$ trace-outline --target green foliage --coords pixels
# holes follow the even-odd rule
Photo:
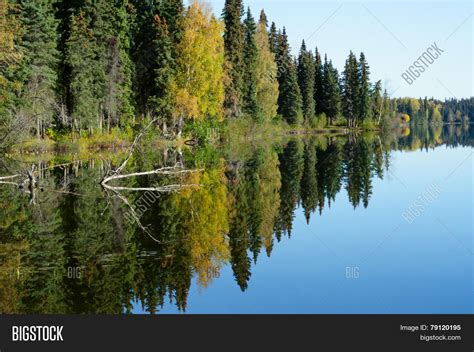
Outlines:
[[[224,42],[227,74],[229,79],[226,85],[226,93],[224,106],[226,111],[226,115],[231,116],[240,116],[243,102],[245,67],[244,57],[245,39],[245,29],[241,20],[244,14],[244,9],[242,0],[226,0],[224,9],[222,14],[225,26],[224,33]]]
[[[328,125],[328,121],[327,117],[325,113],[320,113],[322,114],[319,114],[312,119],[311,118],[309,126],[312,128],[319,129],[324,129]]]
[[[316,148],[314,139],[311,139],[305,143],[304,164],[304,169],[302,178],[301,183],[301,202],[304,212],[307,223],[309,224],[310,216],[316,209],[318,204],[318,188],[316,170],[317,159]]]
[[[225,0],[222,22],[214,17],[206,4],[195,0],[186,10],[182,0],[145,1],[139,0],[109,0],[84,1],[28,0],[14,1],[0,0],[0,144],[3,152],[28,134],[58,140],[111,132],[114,128],[139,130],[147,120],[157,119],[156,131],[166,138],[176,137],[188,123],[198,129],[194,134],[187,125],[186,133],[205,140],[199,121],[205,126],[208,119],[222,121],[224,117],[251,116],[261,128],[252,123],[251,131],[267,131],[271,121],[275,121],[279,129],[285,130],[284,121],[297,130],[300,125],[321,129],[327,125],[346,126],[350,128],[373,128],[373,124],[386,128],[400,123],[399,114],[410,115],[410,124],[468,123],[474,119],[473,99],[439,101],[435,99],[390,98],[379,81],[371,85],[369,65],[363,52],[358,58],[350,51],[340,80],[338,71],[326,57],[323,63],[317,47],[313,56],[304,43],[296,61],[291,53],[285,28],[280,32],[274,22],[268,27],[268,19],[263,9],[257,25],[249,8],[244,21],[243,0]],[[346,122],[339,121],[342,115]]]
[[[321,102],[322,110],[328,118],[328,124],[332,124],[335,118],[340,114],[341,110],[341,93],[339,83],[339,75],[337,69],[333,67],[331,60],[328,62],[326,56],[323,68],[323,81],[322,83],[323,87],[322,100]]]
[[[315,93],[314,91],[315,87],[315,73],[314,58],[312,52],[307,50],[305,42],[303,41],[300,52],[298,60],[298,65],[297,69],[298,77],[298,81],[302,97],[302,101],[303,117],[306,124],[313,119],[315,115],[315,99],[314,101]]]
[[[153,96],[149,96],[148,107],[158,116],[162,118],[162,122],[166,123],[169,125],[173,124],[172,115],[174,107],[174,98],[172,88],[175,81],[177,67],[177,57],[172,54],[178,50],[173,50],[174,44],[168,28],[167,22],[158,15],[156,15],[154,25],[155,37],[152,43],[156,50],[154,60],[154,75],[155,79],[153,91]]]
[[[357,94],[358,98],[357,106],[358,114],[359,119],[363,120],[372,118],[371,102],[370,87],[369,74],[370,76],[369,68],[364,53],[361,53],[358,64],[359,90]]]
[[[302,99],[301,92],[298,83],[297,71],[295,63],[291,56],[288,40],[285,27],[282,32],[278,34],[278,45],[276,58],[278,66],[279,75],[278,79],[280,89],[278,101],[278,112],[290,125],[298,125],[303,122]]]
[[[343,100],[342,107],[343,113],[345,117],[349,123],[349,127],[355,127],[359,116],[358,113],[359,101],[358,96],[359,90],[359,78],[358,65],[356,57],[351,51],[347,60],[346,59],[345,67],[343,73]]]
[[[315,48],[314,63],[315,68],[314,70],[315,74],[314,85],[314,91],[315,111],[318,115],[324,112],[323,107],[323,96],[324,92],[323,81],[324,73],[323,69],[323,65],[320,54],[317,48]]]
[[[271,52],[275,55],[277,55],[278,51],[278,31],[275,22],[272,22],[269,33],[269,47]]]
[[[56,33],[58,25],[53,7],[53,1],[45,0],[41,1],[23,0],[22,5],[21,19],[24,30],[22,45],[24,53],[24,60],[26,80],[24,98],[27,103],[27,114],[33,119],[37,136],[44,136],[44,131],[53,124],[55,116],[55,109],[57,85],[58,76],[57,72],[59,60],[59,53],[57,49],[57,35]]]
[[[267,19],[263,10],[262,10],[256,34],[256,44],[258,48],[258,53],[256,67],[257,89],[257,101],[258,113],[262,118],[263,121],[271,121],[277,115],[279,89],[277,77],[278,69],[275,59],[275,55],[270,48],[269,36],[267,30]]]
[[[256,40],[256,33],[257,27],[249,7],[247,10],[247,17],[244,22],[245,30],[244,62],[245,65],[243,99],[244,111],[258,121],[262,118],[259,113],[257,97],[257,71],[258,57],[259,55]]]

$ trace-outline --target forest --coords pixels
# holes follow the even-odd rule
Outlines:
[[[286,30],[269,21],[263,9],[257,19],[241,0],[227,0],[221,16],[217,18],[205,2],[194,0],[186,7],[181,0],[121,0],[117,1],[99,0],[0,0],[0,148],[5,150],[28,138],[55,141],[105,135],[117,135],[129,141],[146,124],[152,122],[157,137],[171,140],[182,137],[205,140],[206,130],[241,120],[249,120],[256,124],[284,125],[289,130],[300,128],[323,130],[332,126],[354,129],[377,129],[381,124],[467,122],[473,120],[473,99],[440,101],[435,99],[391,98],[380,81],[370,82],[370,66],[364,54],[349,53],[342,73],[316,47],[313,52],[303,41],[298,56],[293,56]]]

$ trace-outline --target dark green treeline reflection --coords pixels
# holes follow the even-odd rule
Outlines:
[[[61,164],[59,159],[44,163],[36,162],[39,173],[38,189],[30,192],[8,183],[0,184],[0,313],[130,313],[134,302],[140,302],[146,311],[156,314],[166,302],[172,302],[182,311],[186,310],[188,293],[194,278],[199,286],[204,288],[219,277],[222,266],[231,264],[237,286],[244,292],[251,284],[251,272],[260,255],[271,256],[272,250],[285,235],[291,238],[296,209],[301,208],[308,222],[333,204],[338,193],[346,192],[353,207],[369,207],[375,177],[383,178],[390,166],[390,153],[394,150],[430,149],[443,144],[448,146],[473,145],[472,131],[466,126],[417,128],[401,130],[398,136],[360,135],[302,138],[273,144],[265,143],[233,149],[229,147],[217,150],[209,147],[182,153],[176,150],[141,152],[135,156],[127,171],[147,171],[178,164],[201,171],[177,176],[125,178],[119,185],[130,187],[145,187],[174,184],[198,185],[173,193],[152,193],[121,191],[119,196],[114,192],[104,190],[98,184],[112,161],[94,160]],[[1,164],[1,175],[9,175],[29,166],[5,159]],[[130,205],[134,210],[139,223],[131,215]]]

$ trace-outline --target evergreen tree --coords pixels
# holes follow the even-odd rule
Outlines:
[[[72,125],[75,130],[88,129],[91,131],[94,127],[98,127],[98,118],[103,97],[104,89],[105,75],[104,68],[97,56],[100,51],[91,29],[91,22],[90,13],[84,8],[71,17],[71,31],[66,50],[67,63],[71,69],[69,85],[71,100],[70,112],[72,119]]]
[[[358,65],[356,57],[351,51],[347,60],[346,59],[345,67],[343,73],[343,102],[342,107],[344,116],[348,121],[348,126],[352,128],[353,127],[357,127],[358,112],[358,104],[359,100],[358,96],[359,90],[359,82]]]
[[[58,102],[60,113],[57,123],[57,128],[59,129],[72,127],[72,122],[69,115],[72,105],[72,99],[70,85],[72,70],[69,64],[68,51],[67,43],[71,35],[72,18],[78,11],[83,1],[81,0],[73,0],[69,1],[55,1],[55,7],[58,20],[59,18],[58,29],[59,36],[58,41],[58,48],[60,55],[60,59],[58,73]]]
[[[185,10],[182,0],[161,0],[159,10],[159,14],[166,23],[169,35],[171,37],[171,41],[175,46],[179,43],[182,38],[183,34],[183,18]],[[173,56],[177,55],[177,51],[173,51]]]
[[[256,74],[257,80],[257,104],[259,111],[259,113],[265,121],[269,121],[276,116],[278,107],[278,96],[279,90],[277,76],[277,65],[275,61],[275,55],[270,49],[269,36],[267,30],[267,19],[263,10],[262,10],[259,23],[257,29],[256,38],[256,42],[258,50]]]
[[[148,2],[137,0],[133,0],[132,15],[133,19],[132,34],[133,43],[131,53],[135,69],[134,82],[134,87],[137,112],[143,115],[153,114],[161,118],[160,122],[165,133],[167,132],[167,124],[171,122],[171,114],[173,110],[172,83],[175,77],[179,52],[178,47],[183,35],[183,24],[184,8],[182,0],[165,0],[158,2]]]
[[[256,29],[257,29],[255,21],[251,13],[250,8],[247,9],[247,17],[244,22],[245,30],[244,64],[245,64],[243,99],[244,97],[243,105],[246,112],[257,121],[261,121],[261,115],[259,114],[257,102],[257,62],[259,53],[256,43]]]
[[[359,88],[358,97],[358,117],[362,120],[369,119],[372,117],[371,110],[371,105],[370,84],[369,77],[370,73],[368,64],[365,57],[364,53],[361,53],[358,65]]]
[[[242,0],[226,0],[223,15],[225,27],[224,34],[224,38],[225,56],[227,64],[227,68],[229,79],[226,89],[225,108],[228,115],[234,117],[240,115],[243,101],[244,83],[245,65],[244,58],[245,36],[245,28],[241,21],[244,11]]]
[[[251,276],[251,261],[247,253],[248,250],[251,245],[249,233],[250,213],[250,202],[248,188],[248,182],[245,178],[245,174],[238,169],[231,167],[226,174],[228,185],[230,203],[229,210],[229,241],[231,256],[231,264],[234,276],[242,292],[246,290]]]
[[[328,200],[329,208],[335,199],[337,194],[340,190],[342,185],[343,168],[342,161],[343,158],[342,151],[337,139],[332,139],[326,150],[321,153],[321,156],[318,152],[318,159],[322,162],[318,164],[317,171],[318,175],[323,174],[324,193]]]
[[[315,82],[315,73],[314,58],[311,52],[307,50],[305,42],[303,41],[300,52],[298,60],[298,80],[302,98],[303,115],[305,123],[307,124],[313,120],[315,116],[315,103],[314,99],[315,93],[314,94]]]
[[[154,94],[151,98],[151,105],[155,114],[161,118],[162,131],[167,132],[167,126],[172,123],[172,115],[174,107],[174,98],[173,87],[178,63],[177,62],[180,54],[179,50],[179,46],[184,34],[184,14],[185,12],[182,0],[162,0],[159,5],[158,14],[155,14],[154,21],[155,36],[153,43],[156,53],[154,60],[155,64],[155,81]]]
[[[168,130],[168,126],[172,125],[172,115],[174,107],[174,95],[172,89],[175,80],[176,72],[176,58],[173,54],[177,51],[173,49],[174,45],[168,27],[167,22],[156,14],[154,27],[155,33],[155,38],[153,41],[153,45],[156,51],[156,55],[154,59],[154,72],[155,84],[153,90],[154,95],[150,97],[149,104],[155,114],[161,118],[161,124],[163,132],[167,134]]]
[[[317,160],[316,149],[316,141],[313,137],[305,144],[304,159],[304,169],[302,178],[301,182],[301,195],[302,205],[307,223],[309,224],[310,218],[312,213],[316,210],[318,202],[318,187],[316,171]]]
[[[115,3],[104,0],[99,0],[91,3],[85,2],[71,18],[70,35],[66,43],[66,61],[70,68],[69,85],[71,102],[70,111],[73,118],[74,127],[81,129],[88,129],[90,133],[97,128],[101,130],[107,122],[107,129],[119,123],[122,116],[126,122],[133,117],[131,77],[132,68],[129,53],[129,27],[126,3]]]
[[[270,29],[269,36],[269,43],[270,51],[275,55],[277,55],[278,41],[278,31],[275,22],[272,22]]]
[[[22,21],[24,32],[22,43],[24,50],[24,54],[27,80],[25,88],[25,97],[28,106],[29,112],[34,120],[36,133],[38,137],[44,136],[44,131],[54,123],[56,97],[58,74],[59,53],[57,49],[57,32],[58,22],[55,17],[55,13],[52,0],[22,0]]]
[[[339,76],[336,68],[333,67],[332,61],[327,62],[327,58],[326,56],[323,68],[323,88],[322,101],[323,111],[326,115],[328,119],[328,123],[331,125],[336,117],[340,114],[341,102],[341,95],[339,83]]]
[[[296,125],[300,124],[303,118],[302,107],[302,101],[301,92],[298,83],[297,71],[295,63],[291,56],[291,55],[285,28],[278,36],[278,46],[277,59],[278,69],[280,73],[278,77],[279,85],[280,89],[278,103],[279,108],[278,112],[289,124]]]
[[[103,61],[102,63],[105,67],[105,85],[104,100],[102,104],[102,116],[100,127],[102,129],[102,121],[107,122],[107,131],[111,126],[124,125],[130,122],[134,117],[134,112],[132,92],[132,63],[130,55],[130,28],[129,17],[127,11],[127,1],[109,2],[111,1],[97,1],[97,6],[94,27],[101,53],[100,57]]]
[[[282,187],[280,193],[281,203],[279,219],[277,226],[277,231],[291,235],[295,209],[301,198],[301,181],[304,170],[304,149],[301,140],[298,139],[289,141],[287,145],[279,156]]]
[[[324,91],[323,88],[323,66],[320,54],[317,48],[315,50],[314,62],[315,70],[314,68],[315,74],[314,94],[315,108],[315,113],[319,114],[323,113],[323,108],[322,104]]]
[[[19,138],[28,123],[16,113],[17,108],[21,106],[21,94],[23,87],[24,75],[22,71],[23,63],[23,54],[19,47],[21,43],[21,36],[22,30],[18,7],[6,0],[0,1],[0,151],[8,149],[12,144],[17,143]]]
[[[380,116],[382,113],[383,106],[382,87],[381,81],[379,79],[374,85],[371,91],[371,99],[370,99],[372,103],[371,106],[371,116],[376,119],[378,120]]]
[[[135,93],[135,103],[137,113],[143,116],[149,114],[151,109],[148,105],[149,99],[157,93],[154,90],[156,79],[155,75],[157,68],[155,60],[156,56],[156,48],[154,42],[156,38],[155,28],[155,16],[158,12],[158,5],[152,3],[147,1],[132,0],[132,42],[131,55],[134,66],[134,70],[133,89]]]

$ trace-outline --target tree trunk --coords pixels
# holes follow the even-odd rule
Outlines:
[[[177,132],[178,137],[181,137],[183,127],[184,123],[184,120],[182,116],[180,116],[178,122],[178,127],[177,125],[178,130],[178,134]]]

